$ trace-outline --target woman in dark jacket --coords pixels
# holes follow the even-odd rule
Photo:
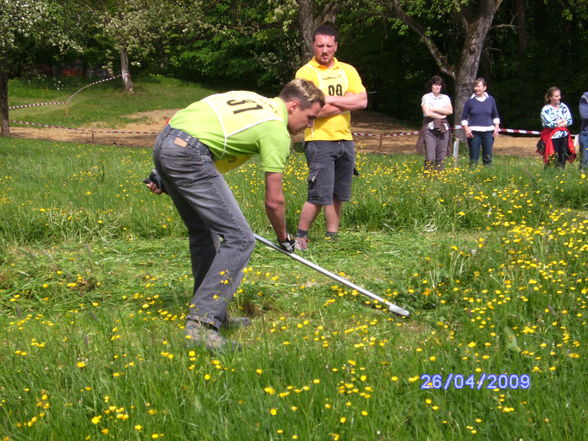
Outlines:
[[[482,149],[482,160],[484,165],[489,166],[492,162],[492,150],[495,137],[499,134],[500,128],[500,120],[495,100],[486,92],[487,86],[485,79],[481,77],[474,81],[474,93],[465,103],[462,114],[462,126],[467,138],[470,154],[470,166],[477,166],[479,159],[481,147]]]

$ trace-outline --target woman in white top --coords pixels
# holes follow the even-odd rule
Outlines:
[[[573,122],[571,113],[567,105],[561,102],[561,90],[555,86],[547,89],[545,97],[545,104],[542,109],[540,114],[543,128],[541,135],[542,140],[546,143],[546,148],[544,154],[544,160],[546,167],[551,162],[553,154],[556,156],[555,165],[564,169],[566,160],[575,160],[575,151],[568,127]]]
[[[431,173],[433,170],[440,171],[444,169],[444,161],[450,152],[450,126],[446,116],[453,114],[453,110],[450,98],[440,92],[444,86],[443,78],[435,74],[428,82],[428,88],[431,92],[427,93],[422,97],[421,106],[424,118],[422,126],[417,143],[417,152],[426,154],[424,163],[425,173]]]

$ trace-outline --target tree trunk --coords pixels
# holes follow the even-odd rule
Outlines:
[[[332,2],[328,2],[320,13],[315,16],[314,5],[314,0],[297,0],[299,7],[298,14],[300,30],[304,41],[303,54],[303,58],[308,61],[313,55],[312,44],[313,46],[313,33],[316,28],[325,22],[335,23],[336,15],[336,6]]]
[[[132,94],[134,91],[129,68],[128,57],[128,53],[126,48],[120,49],[121,72],[124,85],[125,92]]]
[[[518,75],[521,80],[525,75],[525,65],[524,61],[526,58],[526,54],[528,47],[528,37],[526,13],[525,9],[526,7],[526,0],[515,0],[515,12],[516,16],[515,20],[517,33],[517,50],[519,57]]]
[[[526,7],[526,0],[516,0],[515,3],[516,23],[518,46],[518,51],[519,55],[524,55],[528,48],[528,34],[527,30]]]
[[[0,68],[0,132],[0,136],[7,136],[10,134],[9,121],[8,96],[8,73]]]
[[[497,11],[502,1],[503,0],[486,0],[480,2],[478,14],[471,20],[464,19],[462,22],[464,27],[465,36],[455,77],[454,116],[454,124],[461,124],[461,116],[465,102],[473,92],[473,84],[478,75],[478,71],[481,55],[485,45],[485,41]]]
[[[395,0],[389,4],[395,17],[411,28],[422,40],[437,63],[441,71],[453,78],[455,82],[455,94],[453,98],[454,124],[461,125],[461,115],[465,102],[473,91],[473,83],[477,77],[480,60],[487,35],[490,29],[496,13],[503,0],[480,0],[469,7],[464,7],[453,14],[456,22],[463,30],[464,40],[459,60],[456,68],[448,62],[447,57],[435,43],[426,29],[415,17],[407,15],[399,1]],[[461,138],[462,130],[455,133]]]
[[[314,29],[314,22],[312,6],[312,0],[298,0],[299,8],[299,24],[304,43],[303,50],[303,57],[305,61],[311,58],[313,53],[312,48],[312,36]]]

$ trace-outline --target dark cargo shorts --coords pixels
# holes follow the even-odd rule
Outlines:
[[[352,180],[355,163],[355,157],[354,142],[349,140],[339,141],[309,141],[305,143],[305,152],[309,169],[308,184],[308,194],[307,201],[312,204],[324,206],[333,204],[333,198],[343,202],[349,201],[351,197]]]

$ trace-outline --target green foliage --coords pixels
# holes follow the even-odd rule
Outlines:
[[[269,2],[260,1],[246,4],[238,3],[217,2],[209,8],[202,24],[195,27],[184,37],[176,39],[173,49],[169,51],[169,61],[164,71],[179,78],[203,81],[215,85],[237,85],[239,89],[250,88],[278,92],[282,84],[292,79],[295,69],[302,63],[297,55],[301,42],[297,31],[290,21],[281,22],[273,15],[278,13],[282,5],[275,5]],[[283,12],[278,16],[283,18]],[[284,29],[281,24],[288,27]]]
[[[66,3],[36,0],[26,5],[46,5],[51,11],[52,21],[35,26],[34,38],[18,39],[19,46],[1,53],[14,54],[12,68],[13,73],[22,64],[51,64],[78,58],[94,66],[109,65],[118,73],[118,45],[128,42],[133,71],[172,75],[185,80],[201,82],[222,88],[254,89],[270,93],[276,93],[304,61],[300,57],[302,41],[298,27],[297,6],[294,2],[230,2],[225,0],[206,3],[173,0],[158,2],[131,0],[123,2],[97,2],[90,11],[75,0]],[[588,82],[585,51],[577,50],[587,45],[586,2],[551,0],[527,3],[525,28],[528,42],[527,48],[519,48],[519,36],[523,32],[508,25],[516,14],[515,2],[502,2],[488,37],[478,73],[489,81],[489,92],[496,97],[504,127],[534,129],[540,126],[538,115],[545,89],[554,84],[560,87],[577,120],[577,100]],[[386,112],[404,120],[417,121],[421,120],[420,101],[427,78],[440,70],[423,43],[391,14],[391,2],[369,2],[352,5],[340,1],[336,22],[340,30],[339,58],[354,65],[359,71],[370,94],[370,108]],[[427,1],[401,2],[419,21],[448,60],[459,60],[462,36],[455,13],[462,13],[477,3],[463,0],[447,2]],[[20,8],[7,23],[8,12],[21,3],[9,2],[2,10],[2,41],[6,41],[42,19],[26,15],[27,7]],[[116,24],[107,33],[103,20],[89,17],[92,12],[109,15]],[[449,96],[455,97],[453,80],[446,76]],[[324,2],[314,1],[313,6],[319,11]],[[76,49],[64,52],[63,48],[72,46]],[[74,20],[78,26],[66,26]]]
[[[341,40],[337,54],[338,58],[353,65],[358,71],[368,91],[369,109],[387,113],[400,119],[414,122],[422,120],[422,111],[420,105],[422,96],[425,92],[425,84],[432,75],[438,73],[438,69],[431,57],[424,56],[421,43],[410,34],[396,35],[387,30],[388,22],[378,19],[369,26],[361,26],[359,18],[351,14],[349,17],[342,17],[338,23],[341,31]]]
[[[60,49],[71,48],[79,48],[77,38],[84,22],[79,3],[74,0],[68,0],[59,2],[51,0],[1,0],[0,5],[0,50],[0,69],[5,72],[9,69],[17,67],[28,54],[25,50],[30,45],[37,45],[43,47],[56,47]]]
[[[527,2],[525,10],[526,17],[525,30],[528,43],[526,47],[519,47],[516,32],[507,28],[495,29],[489,41],[493,50],[487,52],[487,61],[482,64],[480,74],[489,80],[489,92],[495,96],[504,127],[531,129],[540,129],[541,125],[539,115],[547,88],[556,85],[562,90],[563,100],[571,109],[575,122],[572,132],[579,130],[578,100],[586,88],[588,77],[585,70],[581,68],[587,61],[585,52],[577,49],[588,44],[588,32],[581,8],[573,7],[576,13],[569,19],[564,17],[561,12],[570,6],[558,0],[542,2]],[[495,22],[506,22],[510,21],[514,11],[508,7],[500,9]]]

